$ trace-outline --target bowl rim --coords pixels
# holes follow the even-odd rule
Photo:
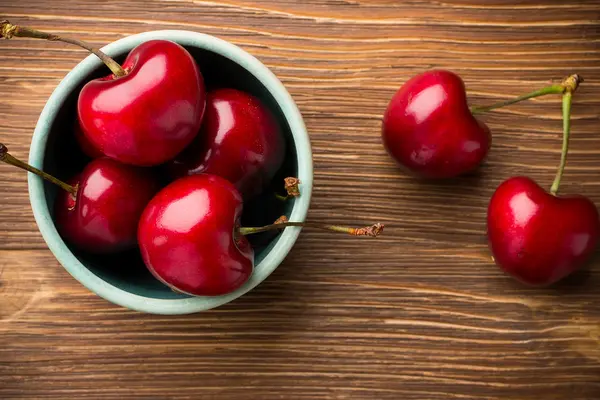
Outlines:
[[[131,293],[106,282],[88,269],[74,256],[58,233],[49,212],[42,179],[33,174],[28,174],[29,199],[36,223],[47,245],[58,261],[74,278],[91,291],[110,302],[132,310],[153,314],[172,315],[190,314],[218,307],[242,296],[266,279],[280,264],[289,253],[302,230],[297,227],[286,228],[281,234],[277,243],[254,269],[252,276],[241,288],[229,294],[215,297],[193,297],[181,299],[158,299]],[[143,42],[154,39],[170,40],[185,46],[195,47],[216,53],[240,65],[253,75],[271,94],[279,106],[290,128],[296,149],[298,165],[298,177],[301,181],[302,195],[294,200],[290,220],[305,221],[312,195],[313,167],[311,144],[301,113],[288,91],[276,76],[259,60],[236,45],[211,35],[187,30],[156,30],[131,35],[115,41],[103,47],[102,51],[112,56],[129,51]],[[62,79],[49,98],[40,115],[31,140],[29,162],[33,167],[43,168],[47,140],[51,127],[58,112],[71,92],[77,88],[91,72],[103,64],[95,55],[89,55],[76,66]]]

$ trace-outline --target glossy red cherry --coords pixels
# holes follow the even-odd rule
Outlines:
[[[196,136],[202,121],[205,105],[205,87],[202,75],[194,59],[184,47],[169,40],[150,40],[135,47],[127,56],[122,66],[98,49],[80,40],[60,36],[13,24],[5,20],[0,22],[0,38],[24,37],[60,41],[79,46],[95,54],[111,70],[112,74],[88,82],[80,92],[77,105],[78,117],[83,132],[89,142],[104,154],[123,163],[141,166],[151,166],[161,164],[171,159],[183,150]]]
[[[468,106],[464,84],[460,77],[451,72],[442,70],[431,70],[416,76],[405,83],[393,96],[385,112],[382,129],[382,137],[385,148],[398,163],[417,174],[429,178],[442,178],[453,177],[473,170],[478,167],[489,151],[491,139],[489,128],[474,117]]]
[[[253,270],[253,250],[245,237],[235,233],[238,227],[243,207],[242,197],[232,184],[221,177],[205,174],[200,174],[178,179],[161,190],[149,203],[143,213],[139,223],[138,240],[143,260],[149,270],[156,278],[177,291],[198,296],[212,296],[225,294],[234,291],[247,281]]]
[[[77,188],[76,195],[64,190],[59,191],[54,205],[56,226],[63,239],[78,248],[88,252],[104,254],[120,252],[135,247],[137,240],[137,227],[142,211],[159,188],[157,183],[148,170],[122,164],[112,159],[104,157],[91,161],[78,176],[67,182]]]
[[[234,89],[225,88],[208,92],[206,111],[201,131],[193,143],[168,166],[173,178],[202,173],[206,173],[220,176],[232,182],[245,198],[253,197],[261,191],[271,180],[282,164],[285,151],[285,142],[275,117],[259,99],[247,93]]]
[[[209,174],[197,174],[178,179],[161,190],[148,204],[141,217],[138,230],[138,242],[143,260],[150,272],[159,280],[176,291],[196,296],[213,296],[227,294],[239,288],[249,279],[253,271],[254,251],[245,236],[272,230],[281,230],[290,226],[307,226],[357,236],[377,237],[385,227],[380,224],[360,228],[292,222],[281,216],[275,224],[259,227],[241,227],[240,222],[243,206],[242,196],[230,182],[218,176]]]
[[[405,83],[393,96],[385,112],[382,127],[382,137],[384,145],[389,154],[402,166],[420,176],[430,178],[449,178],[472,171],[480,165],[489,151],[491,140],[489,128],[482,122],[476,119],[474,115],[520,102],[524,100],[551,94],[562,94],[568,91],[574,91],[582,80],[576,73],[564,79],[561,83],[553,84],[523,95],[485,107],[468,107],[464,84],[456,74],[445,70],[431,70],[415,76]]]
[[[81,173],[74,177],[67,183],[12,156],[4,145],[0,143],[0,161],[31,172],[56,185],[60,188],[54,204],[56,226],[63,239],[78,248],[89,252],[101,254],[115,253],[135,246],[138,221],[145,206],[160,187],[147,169],[125,165],[106,157],[95,159],[88,164]]]
[[[589,259],[597,244],[600,231],[600,221],[597,209],[592,200],[580,195],[558,196],[559,187],[566,164],[569,143],[572,96],[582,79],[576,75],[572,75],[562,82],[563,94],[563,143],[559,168],[549,193],[544,190],[530,178],[518,177],[508,179],[499,186],[492,197],[488,209],[487,223],[489,244],[496,263],[506,272],[524,283],[543,286],[553,284],[579,268]]]
[[[122,66],[127,73],[123,76],[111,75],[88,82],[81,91],[78,100],[78,116],[83,132],[90,143],[104,154],[124,163],[141,166],[149,166],[161,164],[171,159],[179,153],[192,141],[199,131],[205,107],[205,89],[203,79],[199,69],[189,52],[174,42],[163,40],[151,40],[136,47],[128,55]]]
[[[600,222],[597,208],[591,200],[582,196],[554,196],[546,191],[530,178],[522,177],[513,177],[502,183],[495,192],[489,204],[487,220],[489,244],[496,263],[506,272],[520,281],[532,285],[550,285],[565,277],[582,266],[590,257],[597,244],[600,231]]]

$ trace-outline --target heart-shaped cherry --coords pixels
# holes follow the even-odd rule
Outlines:
[[[336,226],[324,226],[284,220],[274,224],[258,228],[240,228],[240,219],[243,208],[242,197],[233,184],[221,177],[209,174],[198,174],[181,178],[171,183],[159,192],[148,204],[141,217],[138,230],[138,241],[143,259],[147,267],[154,276],[175,291],[197,296],[213,296],[227,294],[237,289],[247,281],[252,274],[254,263],[254,252],[245,235],[283,228],[290,226],[310,226],[360,236],[377,236],[383,228],[381,224],[359,229]]]
[[[234,89],[225,88],[208,92],[205,115],[201,131],[192,144],[180,155],[167,166],[174,178],[201,173],[218,175],[232,182],[246,199],[257,195],[271,180],[282,164],[285,151],[285,142],[275,117],[259,99],[247,93]]]
[[[550,285],[570,274],[589,259],[595,248],[600,232],[599,216],[595,204],[589,199],[582,196],[570,196],[560,197],[550,194],[528,177],[513,177],[503,182],[496,190],[489,204],[487,218],[489,243],[496,263],[506,272],[520,281],[532,285]]]
[[[165,40],[151,40],[134,48],[123,63],[123,67],[127,72],[125,76],[119,77],[112,75],[88,82],[81,90],[78,100],[78,116],[84,133],[88,140],[106,155],[125,163],[142,166],[149,166],[161,164],[173,158],[185,148],[197,135],[201,125],[205,106],[205,90],[202,76],[192,56],[181,45]]]
[[[485,124],[475,119],[468,106],[464,84],[460,77],[451,72],[442,70],[434,70],[425,72],[410,79],[393,96],[384,114],[382,134],[384,146],[390,154],[398,163],[424,177],[433,178],[443,178],[456,176],[471,171],[477,167],[487,155],[491,141],[490,131]]]
[[[54,206],[56,227],[63,239],[78,248],[91,253],[104,254],[115,253],[135,247],[137,236],[137,226],[143,210],[152,197],[160,189],[148,170],[123,164],[106,157],[93,160],[76,177],[65,183],[11,156],[4,145],[0,144],[0,160],[32,172],[64,189],[59,191]]]
[[[197,135],[202,121],[205,105],[205,88],[203,78],[195,61],[189,52],[179,44],[166,40],[150,40],[139,45],[130,52],[121,66],[101,51],[83,42],[13,25],[4,20],[0,25],[0,37],[10,38],[14,36],[40,38],[76,44],[94,53],[111,69],[113,74],[89,81],[80,92],[77,105],[79,121],[83,132],[90,143],[104,154],[123,163],[141,166],[151,166],[161,164],[171,159],[183,150]]]
[[[135,247],[137,240],[137,225],[144,208],[158,190],[159,186],[148,170],[123,164],[106,157],[92,160],[83,170],[79,176],[73,179],[72,184],[78,189],[75,196],[65,191],[60,191],[55,204],[55,218],[58,231],[65,240],[86,251],[96,253],[115,253]]]
[[[245,237],[236,234],[243,207],[242,197],[231,183],[222,178],[212,175],[201,174],[179,179],[170,184],[158,193],[149,203],[143,213],[139,222],[138,239],[142,257],[150,272],[158,279],[173,289],[192,295],[214,296],[228,293],[240,287],[249,277],[253,269],[253,250]]]
[[[476,119],[473,114],[487,111],[516,103],[523,100],[548,94],[563,93],[565,89],[564,84],[551,85],[511,100],[486,107],[469,108],[464,83],[458,75],[446,70],[430,70],[411,78],[394,94],[384,114],[382,128],[382,137],[384,145],[389,154],[402,166],[420,176],[428,178],[446,178],[453,177],[472,171],[478,167],[487,155],[491,144],[490,130],[484,123]]]
[[[596,247],[600,233],[600,218],[596,207],[590,199],[580,195],[564,196],[557,195],[560,182],[566,163],[570,130],[570,112],[572,92],[577,88],[578,81],[574,81],[570,89],[563,96],[563,111],[564,131],[563,146],[560,167],[549,194],[531,179],[524,177],[513,177],[503,182],[496,190],[488,206],[487,224],[489,244],[495,261],[503,270],[520,281],[532,285],[546,286],[554,283],[581,267],[590,257]]]

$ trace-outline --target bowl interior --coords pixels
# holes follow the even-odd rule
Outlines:
[[[290,216],[295,200],[284,202],[276,199],[274,191],[281,192],[283,187],[283,178],[289,176],[298,176],[298,158],[290,127],[281,108],[268,89],[250,72],[230,59],[209,50],[184,45],[196,60],[201,70],[208,90],[224,87],[235,88],[248,92],[262,100],[277,118],[283,134],[286,139],[286,154],[284,164],[273,180],[271,188],[267,188],[261,196],[245,203],[242,224],[246,226],[259,226],[271,223],[281,215]],[[65,243],[76,258],[90,271],[108,284],[127,292],[153,299],[177,299],[190,297],[172,291],[154,278],[146,269],[137,249],[122,254],[107,256],[89,255]],[[44,154],[43,169],[63,179],[67,179],[80,171],[89,160],[79,149],[74,137],[74,126],[78,93],[86,82],[96,77],[107,75],[108,69],[99,65],[93,72],[81,80],[78,87],[66,97],[55,118],[51,121]],[[282,234],[270,232],[249,237],[255,249],[255,265],[258,269],[262,260],[277,243]],[[44,183],[44,192],[49,215],[54,219],[54,200],[57,188],[49,183]],[[127,52],[123,52],[113,57],[122,63]],[[157,175],[162,176],[160,168],[154,168]]]

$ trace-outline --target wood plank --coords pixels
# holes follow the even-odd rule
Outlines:
[[[594,301],[600,278],[597,274],[588,274],[584,283],[572,281],[557,291],[524,291],[487,267],[483,258],[437,257],[446,268],[423,261],[417,264],[408,254],[394,264],[381,263],[377,274],[365,274],[365,255],[319,249],[320,259],[296,269],[306,257],[317,252],[305,237],[288,260],[264,283],[253,292],[224,307],[193,316],[171,317],[145,315],[123,310],[100,299],[72,280],[47,251],[2,251],[0,334],[5,344],[0,347],[0,395],[5,398],[18,395],[23,397],[83,395],[125,398],[129,396],[210,396],[249,399],[259,396],[274,398],[281,393],[297,393],[299,398],[375,397],[380,398],[448,398],[463,393],[462,398],[497,398],[518,393],[521,398],[534,398],[541,393],[557,399],[552,393],[574,391],[587,399],[598,393],[597,375],[600,371],[598,342],[600,306]],[[463,267],[468,261],[472,272],[446,276],[448,266]],[[454,278],[464,283],[450,287],[440,283]],[[458,249],[444,248],[435,252],[458,253]],[[426,247],[422,254],[434,252]],[[541,375],[553,377],[548,382]]]

